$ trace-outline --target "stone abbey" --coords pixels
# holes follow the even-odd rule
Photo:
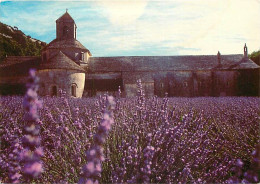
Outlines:
[[[59,95],[59,90],[66,91],[67,96],[80,97],[95,96],[107,92],[115,95],[120,85],[123,96],[130,97],[136,95],[136,80],[141,79],[146,96],[164,96],[166,92],[170,96],[185,96],[189,97],[200,96],[254,96],[259,95],[259,66],[249,59],[246,44],[244,47],[244,53],[239,55],[221,55],[219,51],[216,55],[180,56],[148,56],[96,57],[92,56],[91,52],[80,43],[77,39],[77,27],[72,17],[66,12],[60,18],[56,20],[56,38],[52,41],[42,50],[41,57],[21,56],[8,56],[0,65],[0,94],[4,95],[21,94],[24,92],[27,75],[30,68],[36,68],[40,79],[39,86],[39,94],[43,96],[55,96]]]

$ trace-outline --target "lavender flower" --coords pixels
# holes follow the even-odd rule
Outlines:
[[[83,166],[82,170],[82,174],[79,181],[80,184],[85,183],[89,183],[87,184],[94,183],[98,183],[98,179],[100,178],[102,167],[101,162],[104,161],[103,148],[102,146],[105,142],[106,137],[110,131],[111,127],[114,122],[113,117],[113,111],[115,107],[115,103],[113,97],[108,95],[107,100],[107,108],[104,113],[103,118],[97,131],[97,132],[94,136],[94,142],[93,144],[87,152],[86,155],[87,164]]]
[[[142,111],[145,105],[145,93],[143,89],[142,82],[141,84],[141,79],[140,79],[138,80],[137,81],[137,97],[138,95],[137,104],[138,104],[137,108],[141,111]]]
[[[152,170],[151,168],[153,156],[155,151],[155,149],[152,145],[151,147],[152,135],[150,132],[147,136],[147,145],[145,149],[143,150],[144,164],[142,168],[140,169],[141,173],[139,176],[139,182],[144,183],[150,183],[150,177]]]
[[[38,83],[38,79],[36,76],[36,71],[34,70],[30,70],[29,74],[29,79],[27,85],[27,92],[24,98],[23,107],[24,105],[25,112],[25,116],[24,118],[26,122],[26,124],[24,128],[24,132],[25,134],[22,139],[22,144],[23,142],[24,149],[21,154],[21,158],[24,164],[22,171],[26,181],[29,181],[36,177],[40,175],[40,174],[43,170],[42,163],[40,159],[40,158],[43,154],[43,150],[40,146],[41,141],[40,134],[40,125],[39,127],[40,122],[39,117],[37,111],[38,108],[41,108],[41,103],[38,99],[37,97]]]
[[[228,183],[257,183],[260,181],[258,177],[258,175],[260,168],[260,142],[256,147],[256,148],[252,153],[252,157],[251,164],[248,170],[247,170],[243,172],[243,169],[244,163],[241,159],[237,159],[236,162],[236,167],[234,168],[235,174],[235,175],[228,179],[227,182]]]
[[[118,98],[121,98],[122,93],[120,85],[118,88]]]
[[[21,176],[20,171],[21,171],[19,155],[21,150],[21,146],[18,139],[15,139],[13,143],[11,150],[12,148],[12,153],[9,154],[9,160],[10,158],[9,166],[8,171],[9,169],[9,182],[12,183],[20,183],[20,178]]]

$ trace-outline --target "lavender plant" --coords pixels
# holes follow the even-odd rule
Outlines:
[[[40,146],[41,141],[40,134],[40,127],[41,123],[37,111],[37,109],[41,107],[41,102],[37,99],[38,81],[35,70],[30,70],[29,77],[27,85],[27,89],[28,89],[24,98],[23,104],[25,111],[24,119],[26,122],[24,129],[24,136],[22,137],[22,141],[24,149],[22,151],[21,156],[21,160],[23,164],[22,172],[24,176],[26,182],[28,182],[35,178],[39,176],[43,170],[42,163],[40,157],[43,156],[43,150]]]
[[[259,98],[245,97],[205,98],[170,98],[166,97],[162,99],[157,97],[146,98],[143,92],[144,100],[138,102],[139,96],[132,98],[116,98],[117,103],[113,115],[114,123],[102,144],[103,152],[103,160],[97,169],[101,169],[97,178],[100,183],[133,183],[140,182],[163,183],[224,183],[233,178],[238,177],[240,183],[244,179],[246,171],[250,175],[259,161],[256,156],[251,160],[251,153],[259,142],[259,117],[260,111]],[[106,109],[106,96],[101,96],[97,98],[87,98],[77,99],[76,98],[60,97],[42,97],[43,107],[39,112],[41,119],[41,143],[45,154],[40,158],[43,162],[44,172],[37,178],[33,180],[37,183],[77,183],[81,178],[87,178],[82,171],[82,166],[91,162],[84,151],[92,149],[97,137],[93,136],[98,133],[100,124],[104,117],[103,113]],[[23,135],[22,131],[25,124],[24,117],[25,113],[21,108],[23,102],[22,97],[0,97],[0,137],[1,141],[0,158],[0,182],[11,182],[9,173],[15,173],[15,170],[9,170],[17,160],[11,154],[15,150],[14,141]],[[237,173],[236,164],[238,159],[242,160],[241,174]]]
[[[15,139],[13,142],[11,149],[13,151],[8,155],[10,160],[8,170],[9,182],[12,183],[20,183],[21,173],[20,175],[21,169],[20,162],[20,158],[19,158],[22,147],[20,144],[19,139]]]
[[[260,172],[259,174],[260,168],[260,161],[259,163],[260,155],[260,142],[256,147],[254,151],[252,153],[252,157],[251,162],[250,164],[246,166],[246,165],[241,159],[237,159],[235,165],[232,169],[234,173],[234,176],[233,176],[227,180],[227,183],[259,183],[259,178]]]
[[[110,131],[111,127],[114,122],[113,117],[113,111],[115,107],[115,103],[113,97],[108,95],[107,100],[107,109],[105,109],[103,119],[100,125],[99,126],[98,130],[94,137],[94,142],[86,154],[86,159],[88,163],[87,164],[83,166],[82,171],[81,177],[79,181],[79,183],[89,183],[87,184],[94,183],[98,183],[98,180],[100,177],[102,169],[101,168],[101,162],[105,160],[103,153],[103,149],[102,145],[104,144],[106,137]]]

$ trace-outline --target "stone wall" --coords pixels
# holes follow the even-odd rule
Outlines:
[[[199,96],[233,96],[237,95],[238,72],[236,70],[232,71],[209,71],[186,71],[152,72],[148,73],[148,72],[139,73],[133,72],[134,77],[130,81],[131,75],[122,75],[128,78],[123,78],[125,85],[126,92],[126,96],[133,96],[136,86],[134,80],[139,77],[144,85],[147,83],[154,85],[148,85],[147,89],[150,95],[153,93],[158,96],[163,97],[166,93],[170,96],[184,96],[188,97]]]
[[[127,97],[132,97],[137,95],[137,80],[141,79],[142,85],[146,96],[153,96],[154,94],[154,80],[153,78],[154,72],[144,71],[145,72],[137,71],[124,71],[126,72],[122,72],[123,86],[124,91],[123,95]]]
[[[238,73],[238,77],[237,75],[238,80],[237,85],[237,95],[240,96],[260,96],[260,69],[255,69],[253,70],[239,70]]]
[[[146,96],[151,96],[156,95],[160,97],[164,97],[166,93],[170,96],[183,96],[187,97],[204,96],[233,96],[237,95],[237,91],[238,75],[239,74],[236,70],[230,71],[224,70],[216,71],[207,70],[203,71],[159,71],[155,72],[143,71],[145,72],[137,71],[130,71],[119,73],[112,73],[94,74],[88,75],[88,84],[86,84],[89,91],[91,87],[90,83],[91,83],[90,79],[92,78],[100,81],[95,81],[96,84],[93,86],[101,85],[106,87],[106,89],[100,91],[108,91],[113,92],[117,91],[117,87],[112,88],[112,83],[110,84],[108,80],[112,80],[112,78],[119,79],[120,76],[122,81],[123,86],[120,85],[123,92],[123,96],[127,97],[131,97],[136,96],[137,92],[137,86],[136,84],[138,79],[141,79],[144,90]],[[111,88],[110,90],[109,85]]]
[[[26,84],[28,77],[26,76],[9,76],[7,77],[0,77],[0,84],[15,84],[17,83],[22,84]]]
[[[213,82],[212,84],[213,92],[212,96],[236,96],[237,94],[238,73],[237,71],[226,71],[222,70],[224,71],[214,71],[213,74],[212,78]]]
[[[154,82],[153,76],[154,74],[154,72],[150,71],[125,71],[127,72],[122,72],[122,77],[125,83],[129,83],[136,84],[137,80],[140,79],[142,80],[142,84],[144,82],[151,83],[149,82]]]
[[[168,92],[168,96],[193,96],[194,87],[193,82],[193,72],[191,71],[173,71],[171,72],[161,72],[153,76],[154,78],[154,89],[155,95],[162,97]]]
[[[128,97],[133,97],[137,95],[137,85],[136,83],[132,84],[134,83],[125,83],[124,85],[124,89],[123,96]],[[142,82],[142,86],[145,94],[145,96],[150,97],[154,95],[154,82]]]
[[[26,83],[28,79],[26,76],[16,76],[12,77],[0,77],[0,95],[24,95],[26,91]]]
[[[39,94],[44,96],[45,95],[52,95],[54,87],[55,85],[59,96],[59,91],[60,89],[64,91],[66,91],[67,96],[72,96],[72,86],[75,85],[76,89],[76,96],[74,97],[82,97],[85,81],[85,73],[80,73],[74,70],[69,70],[53,69],[51,70],[39,70],[37,73],[40,79],[40,83]]]

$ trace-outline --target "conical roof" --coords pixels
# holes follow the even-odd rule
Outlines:
[[[46,62],[41,63],[40,67],[39,68],[40,70],[47,69],[59,69],[72,70],[76,70],[81,72],[85,72],[85,70],[77,64],[67,56],[63,53],[60,50],[59,53],[53,57],[51,58]]]
[[[68,12],[66,11],[61,17],[56,20],[56,22],[66,21],[67,22],[74,22],[73,18],[72,18]]]
[[[92,55],[88,49],[81,44],[78,40],[74,39],[65,39],[61,40],[57,39],[55,39],[52,41],[47,45],[45,47],[43,50],[50,49],[60,49],[73,48],[82,49],[82,51],[87,52],[88,52],[91,57]]]

